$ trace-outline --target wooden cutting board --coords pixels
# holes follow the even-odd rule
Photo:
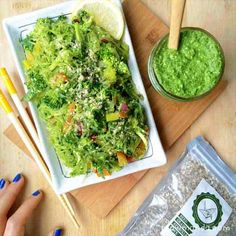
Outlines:
[[[123,4],[124,12],[131,36],[137,59],[147,93],[162,142],[165,150],[169,149],[171,146],[184,132],[206,109],[217,97],[224,89],[227,85],[227,81],[223,80],[221,82],[213,92],[201,100],[189,103],[179,103],[167,100],[156,93],[154,89],[151,86],[147,73],[147,62],[149,54],[153,46],[162,36],[168,32],[168,27],[139,0],[126,0]],[[99,217],[105,217],[121,200],[129,191],[143,176],[148,171],[142,171],[121,178],[98,184],[82,188],[71,192],[75,199],[81,204],[87,207],[92,212]],[[6,136],[26,153],[30,155],[16,132],[11,125],[5,132]]]

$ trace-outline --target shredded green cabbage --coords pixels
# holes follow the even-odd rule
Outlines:
[[[95,172],[100,176],[109,174],[122,168],[116,153],[123,152],[128,161],[142,158],[147,148],[148,132],[144,110],[140,102],[141,97],[137,92],[132,80],[130,71],[127,64],[129,52],[128,46],[124,42],[116,40],[102,28],[95,24],[91,16],[86,11],[80,11],[71,23],[66,17],[62,16],[57,19],[43,18],[38,20],[33,30],[22,42],[27,59],[23,62],[27,79],[26,84],[29,91],[24,98],[28,101],[32,101],[37,105],[40,117],[46,124],[51,142],[63,164],[71,169],[70,175],[73,176]]]

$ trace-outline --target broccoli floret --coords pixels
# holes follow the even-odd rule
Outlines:
[[[118,73],[122,75],[127,78],[131,76],[130,72],[128,68],[127,64],[125,64],[125,63],[121,61],[121,62],[118,63],[117,69]]]
[[[99,58],[102,59],[115,60],[120,59],[120,57],[115,47],[110,43],[105,43],[107,44],[103,44],[102,43],[101,48],[98,53]]]
[[[129,78],[131,75],[127,65],[125,62],[120,60],[119,55],[116,48],[110,43],[106,43],[101,46],[101,48],[98,53],[99,57],[102,61],[102,63],[105,68],[103,71],[103,78],[104,78],[111,83],[110,84],[115,82],[116,80],[116,75],[117,73],[121,75],[125,78]]]
[[[78,13],[79,20],[80,18],[80,23],[83,24],[85,24],[89,22],[92,22],[92,18],[91,17],[86,11],[82,10]]]
[[[47,85],[43,77],[39,73],[29,70],[27,74],[27,79],[26,83],[28,90],[27,94],[24,96],[24,100],[26,101],[29,101],[35,98],[35,96],[44,91],[47,87]]]
[[[54,90],[49,90],[45,95],[41,101],[49,107],[53,109],[60,109],[66,102],[66,97],[65,92],[59,89],[52,89]]]
[[[27,35],[25,39],[21,40],[20,42],[22,45],[25,51],[26,50],[32,51],[35,43],[32,36],[31,35]]]
[[[103,77],[106,81],[107,82],[109,83],[107,84],[111,84],[115,82],[116,82],[116,70],[111,66],[107,66],[103,71]]]
[[[72,22],[75,24],[79,24],[81,28],[81,30],[86,31],[93,23],[94,25],[94,23],[91,16],[86,12],[87,11],[82,10],[80,11],[79,11],[78,15],[74,17],[73,16]]]

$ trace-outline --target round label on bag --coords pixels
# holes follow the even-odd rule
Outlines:
[[[202,193],[196,197],[196,198],[193,202],[193,208],[192,206],[193,213],[193,217],[195,221],[195,223],[199,225],[200,228],[208,229],[212,229],[212,228],[217,226],[221,222],[223,213],[222,209],[222,205],[221,205],[219,200],[214,194],[210,194],[209,192],[205,193]]]

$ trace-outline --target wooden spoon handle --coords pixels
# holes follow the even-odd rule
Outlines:
[[[178,48],[179,38],[182,21],[184,11],[185,1],[187,0],[172,0],[171,3],[171,14],[170,31],[168,44],[168,48],[175,49],[177,50]]]

